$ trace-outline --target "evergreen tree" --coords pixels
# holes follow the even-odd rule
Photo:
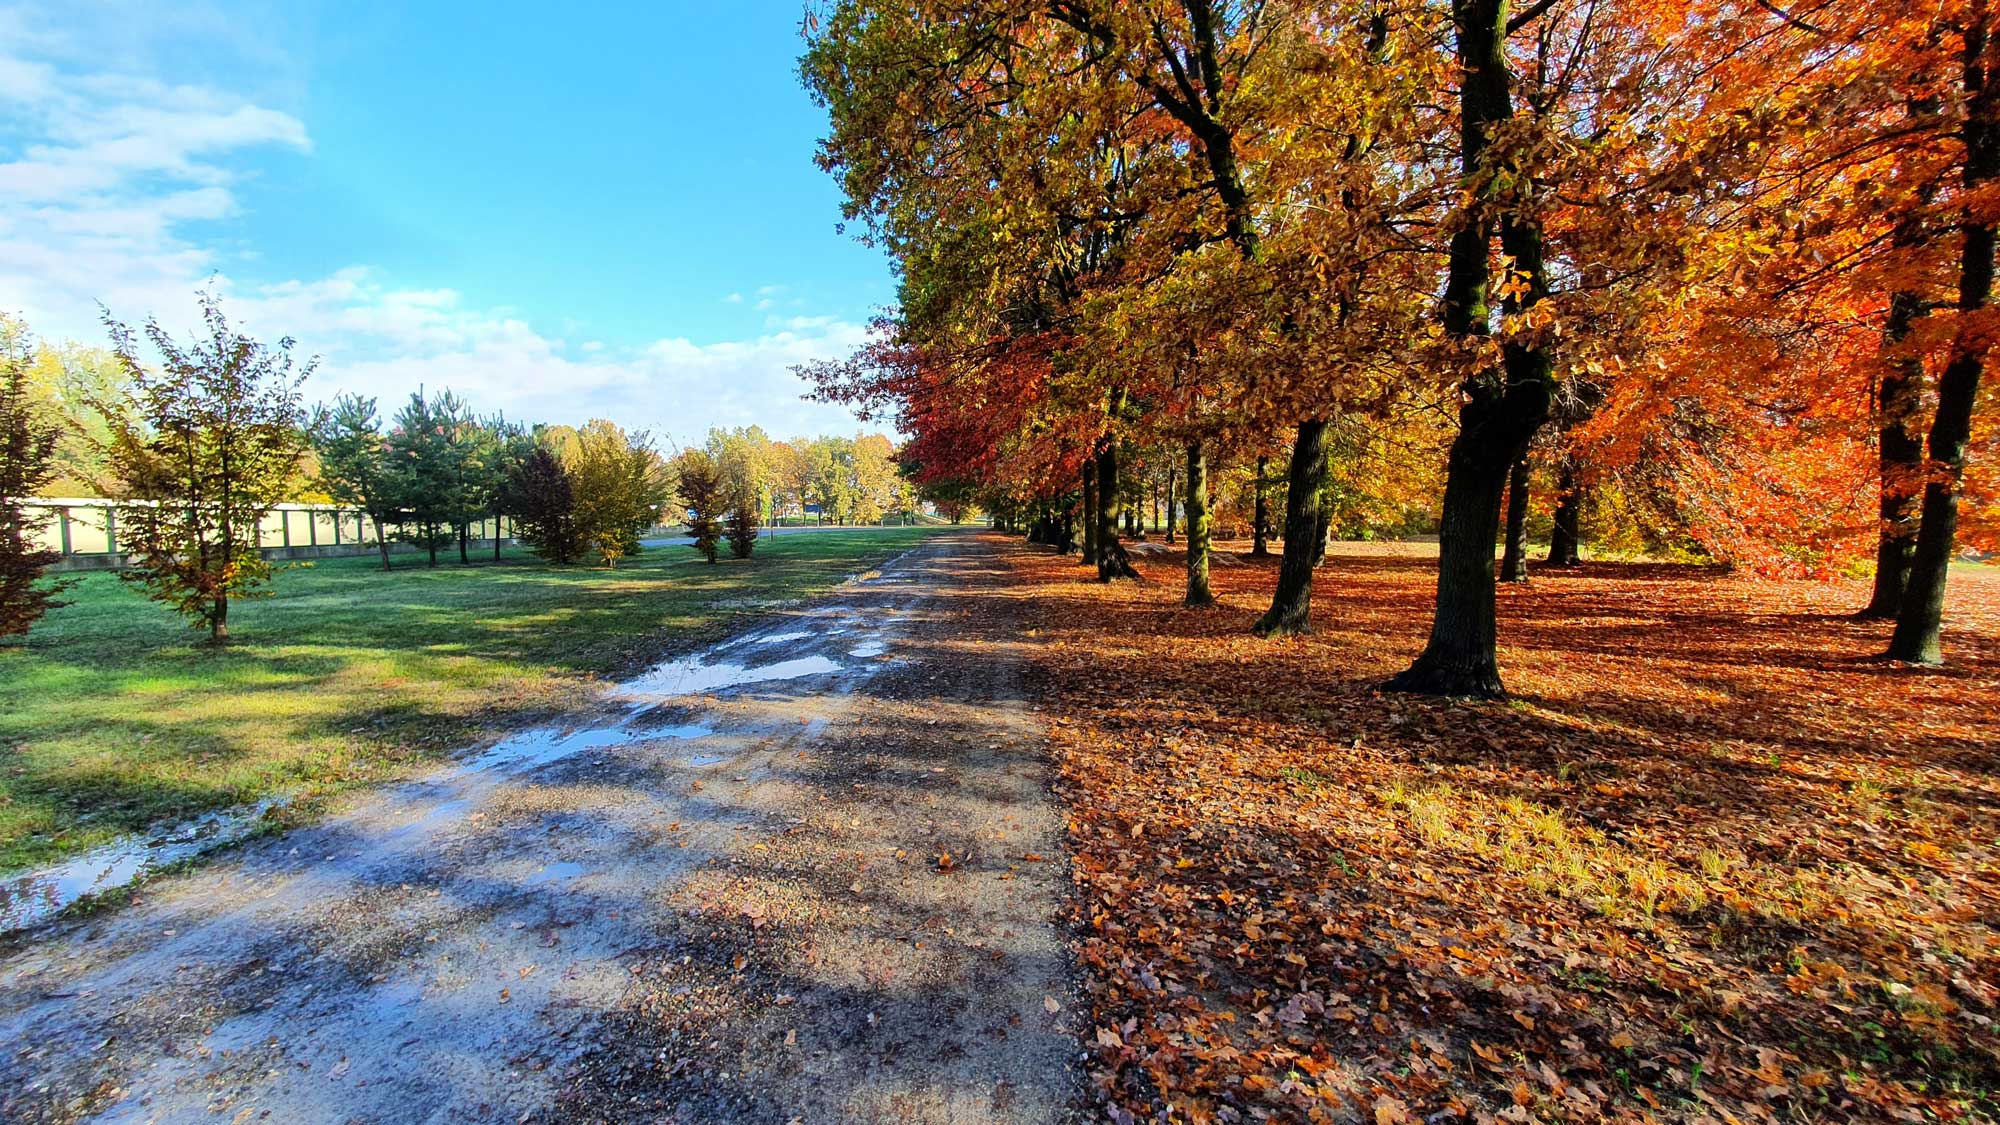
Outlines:
[[[44,569],[60,557],[59,551],[37,547],[37,536],[51,519],[44,510],[26,508],[20,501],[35,495],[57,474],[56,456],[63,428],[36,409],[28,385],[29,350],[25,338],[6,339],[0,358],[0,637],[24,633],[47,609],[66,604],[56,599],[64,584],[44,581]]]
[[[432,399],[420,388],[397,414],[389,438],[389,450],[399,488],[396,505],[404,515],[398,536],[428,552],[430,566],[436,566],[438,549],[454,537],[454,521],[462,509],[458,491],[461,482],[460,449],[454,433],[464,407],[449,390]]]
[[[373,522],[384,571],[392,568],[386,527],[398,523],[402,514],[398,504],[402,489],[386,438],[380,428],[376,399],[342,393],[331,408],[320,408],[309,431],[318,460],[317,482],[338,503],[357,507]]]

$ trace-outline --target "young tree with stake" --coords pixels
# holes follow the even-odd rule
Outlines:
[[[129,410],[108,403],[104,412],[112,428],[107,464],[128,505],[121,533],[131,565],[120,576],[144,586],[149,597],[172,607],[219,645],[227,642],[231,600],[258,595],[271,570],[258,549],[258,529],[268,513],[291,493],[306,446],[298,388],[317,362],[294,369],[289,336],[273,349],[230,327],[213,292],[200,295],[205,333],[184,345],[153,320],[143,332],[161,359],[155,371],[141,359],[136,334],[106,313],[105,321],[117,356],[131,382]]]

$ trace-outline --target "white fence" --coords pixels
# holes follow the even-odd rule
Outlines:
[[[310,558],[363,553],[379,549],[373,524],[363,512],[334,505],[286,503],[273,507],[257,530],[258,547],[274,558]],[[123,566],[124,558],[119,541],[119,512],[125,503],[97,498],[36,498],[23,501],[25,507],[52,511],[55,515],[37,537],[42,547],[58,551],[63,558],[52,569],[105,569]],[[512,521],[488,517],[471,525],[471,539],[491,546],[495,533],[511,539]]]

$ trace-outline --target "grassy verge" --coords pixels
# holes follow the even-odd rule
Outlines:
[[[685,547],[654,547],[615,570],[549,567],[518,551],[496,562],[430,569],[401,558],[391,574],[366,557],[294,565],[276,574],[271,595],[232,608],[233,645],[221,652],[204,648],[198,634],[110,574],[89,574],[69,593],[74,603],[47,616],[23,643],[0,645],[0,871],[37,864],[154,823],[281,792],[309,796],[388,777],[507,725],[587,702],[592,682],[710,639],[735,619],[823,591],[924,539],[929,528],[791,534],[764,541],[753,560],[707,566]]]

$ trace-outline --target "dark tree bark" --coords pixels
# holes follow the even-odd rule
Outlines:
[[[1920,525],[1924,450],[1919,430],[1922,405],[1923,372],[1921,359],[1902,350],[1917,320],[1925,315],[1925,301],[1922,293],[1904,290],[1892,292],[1881,345],[1885,360],[1877,389],[1879,493],[1877,562],[1871,599],[1857,615],[1861,619],[1886,619],[1896,617],[1908,582]],[[1891,235],[1893,248],[1906,251],[1923,246],[1928,239],[1923,215],[1920,210],[1899,220]],[[1913,123],[1932,117],[1939,111],[1936,98],[1912,99],[1906,108]],[[1928,187],[1920,189],[1922,202],[1928,203],[1934,194]]]
[[[1546,559],[1547,566],[1570,567],[1580,564],[1580,517],[1583,495],[1572,454],[1565,453],[1562,459],[1557,476],[1558,499],[1554,513],[1551,543]]]
[[[1504,695],[1496,658],[1494,549],[1499,530],[1500,502],[1511,468],[1549,412],[1553,396],[1553,363],[1545,345],[1512,340],[1503,345],[1500,370],[1479,372],[1464,384],[1458,432],[1451,446],[1441,522],[1436,610],[1427,646],[1410,668],[1384,684],[1386,690],[1497,698]],[[1519,293],[1506,299],[1506,312],[1519,312],[1540,302],[1548,293],[1542,234],[1537,220],[1506,197],[1518,187],[1516,176],[1497,177],[1483,159],[1490,130],[1513,116],[1504,48],[1507,4],[1504,0],[1456,0],[1453,14],[1460,71],[1461,163],[1475,204],[1465,226],[1452,236],[1442,317],[1447,334],[1471,342],[1488,334],[1491,238],[1496,210],[1502,247],[1526,282]]]
[[[1870,601],[1857,616],[1868,619],[1894,617],[1899,610],[1913,562],[1920,525],[1924,449],[1918,430],[1922,391],[1922,364],[1919,358],[1899,351],[1924,307],[1920,294],[1901,290],[1892,295],[1884,332],[1884,347],[1891,355],[1881,375],[1877,391],[1879,490],[1879,529],[1876,573]]]
[[[1137,572],[1119,541],[1119,529],[1122,505],[1117,482],[1118,461],[1116,440],[1107,436],[1102,442],[1098,456],[1098,491],[1100,510],[1097,552],[1098,579],[1107,583],[1119,578],[1136,578]]]
[[[1284,544],[1277,587],[1271,608],[1253,627],[1262,636],[1298,634],[1310,632],[1310,602],[1321,502],[1327,471],[1328,423],[1315,419],[1299,423],[1289,467]]]
[[[1526,582],[1528,578],[1526,551],[1526,510],[1529,499],[1529,463],[1525,454],[1515,462],[1509,476],[1505,538],[1500,571],[1500,580],[1507,582]]]
[[[457,528],[459,553],[461,557],[461,565],[469,565],[469,523],[460,522]]]
[[[1329,488],[1323,486],[1320,492],[1317,508],[1317,520],[1313,544],[1312,565],[1316,568],[1322,565],[1325,561],[1329,547],[1333,516],[1333,506]],[[1330,464],[1322,473],[1322,481],[1327,480],[1330,476]]]
[[[1174,544],[1176,536],[1176,489],[1178,481],[1177,466],[1170,466],[1166,486],[1164,538],[1168,545]]]
[[[1083,484],[1082,499],[1083,544],[1080,565],[1093,566],[1097,565],[1098,547],[1097,479],[1097,467],[1095,456],[1084,460],[1082,475]]]
[[[1942,663],[1940,634],[1949,564],[1955,550],[1958,503],[1972,418],[1989,344],[1985,328],[1961,321],[1937,387],[1938,401],[1927,440],[1927,465],[1919,531],[1905,589],[1887,655],[1893,659],[1922,664]],[[2000,170],[2000,90],[1991,83],[1990,46],[1983,25],[1964,30],[1964,85],[1969,102],[1962,133],[1965,155],[1963,180],[1967,196],[1975,198]],[[1994,275],[1995,231],[1969,207],[1961,220],[1962,244],[1958,307],[1966,319],[1990,304]]]
[[[1184,605],[1191,607],[1207,607],[1215,604],[1209,583],[1209,554],[1211,538],[1211,526],[1208,508],[1207,464],[1203,442],[1195,441],[1186,446],[1185,508],[1187,544],[1187,579]]]
[[[378,546],[381,555],[383,571],[388,571],[392,569],[390,546],[384,533],[383,522],[376,517],[373,521],[377,534]]]
[[[1260,456],[1256,462],[1256,474],[1254,483],[1253,534],[1252,555],[1258,557],[1269,556],[1267,541],[1269,532],[1269,518],[1266,482],[1268,471],[1268,456]]]

